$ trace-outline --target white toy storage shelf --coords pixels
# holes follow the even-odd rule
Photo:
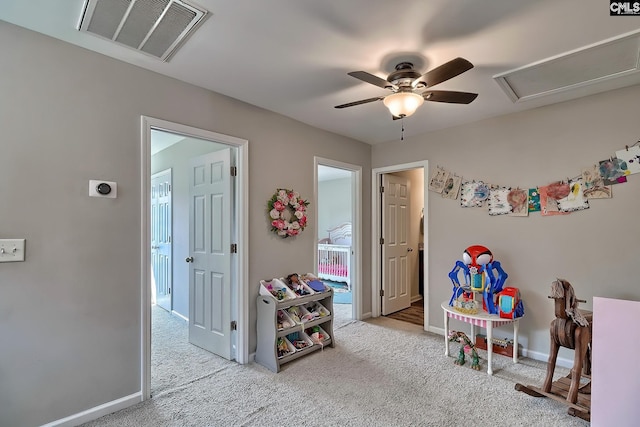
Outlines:
[[[282,365],[328,346],[334,347],[333,326],[333,289],[325,284],[325,291],[317,292],[307,288],[311,293],[300,297],[284,285],[283,279],[275,279],[271,281],[260,281],[260,294],[257,299],[257,346],[255,360],[262,365],[274,372],[279,372]],[[281,294],[282,300],[277,298],[266,288],[271,282],[286,288]],[[314,335],[315,341],[310,338],[313,332],[319,332],[320,340]],[[297,347],[290,341],[294,338],[298,339]]]

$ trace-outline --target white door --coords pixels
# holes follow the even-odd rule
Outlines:
[[[152,292],[156,297],[151,299],[159,306],[168,311],[172,311],[172,301],[171,297],[172,287],[172,199],[171,195],[172,187],[172,180],[171,169],[151,175],[151,249],[152,271]]]
[[[382,207],[383,240],[382,247],[382,288],[383,292],[382,299],[382,314],[386,315],[409,307],[411,303],[411,272],[409,266],[409,254],[412,250],[408,244],[410,206],[409,181],[405,178],[384,173],[383,178]]]
[[[189,296],[189,342],[227,359],[231,359],[231,219],[232,201],[230,165],[230,149],[225,149],[195,158],[191,160],[190,197],[190,253],[185,260],[190,263]]]

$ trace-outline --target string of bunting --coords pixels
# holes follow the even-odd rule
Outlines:
[[[460,206],[466,208],[488,208],[489,215],[528,216],[530,212],[540,212],[542,216],[564,215],[589,208],[589,200],[612,198],[613,185],[626,183],[629,175],[640,173],[640,141],[615,152],[617,156],[602,160],[597,163],[582,169],[580,175],[553,182],[547,185],[524,189],[491,184],[481,180],[467,179],[440,166],[432,172],[428,185],[429,190],[440,194],[444,198],[460,200]]]

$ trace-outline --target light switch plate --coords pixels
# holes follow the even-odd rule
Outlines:
[[[0,239],[0,262],[17,262],[25,260],[25,239]]]

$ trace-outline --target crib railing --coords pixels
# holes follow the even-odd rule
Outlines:
[[[322,279],[346,283],[348,290],[350,290],[351,252],[351,246],[341,245],[318,244],[318,277]]]

